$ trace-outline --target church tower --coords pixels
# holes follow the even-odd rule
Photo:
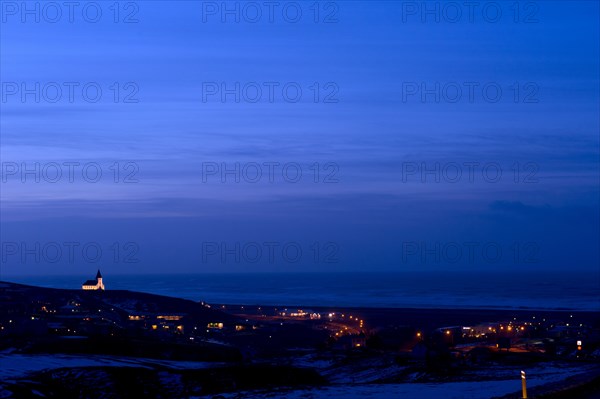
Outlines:
[[[105,288],[103,282],[102,274],[101,273],[99,269],[98,269],[96,277],[97,285],[98,289],[104,290]]]

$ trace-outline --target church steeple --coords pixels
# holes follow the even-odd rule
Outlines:
[[[102,275],[99,269],[98,269],[96,277],[96,279],[101,279],[102,277]]]

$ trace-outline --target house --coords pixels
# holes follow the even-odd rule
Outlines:
[[[333,349],[344,350],[361,349],[366,347],[366,336],[362,333],[358,335],[345,335],[337,339],[333,345]]]
[[[103,279],[100,270],[98,270],[95,280],[88,280],[83,283],[82,288],[84,290],[105,290],[105,287],[103,283]]]
[[[366,347],[367,343],[367,341],[366,337],[364,333],[362,333],[356,336],[352,336],[351,345],[352,348],[357,348]]]

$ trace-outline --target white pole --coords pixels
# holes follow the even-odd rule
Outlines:
[[[528,398],[527,394],[526,381],[526,373],[523,371],[521,371],[522,390],[522,397],[523,399],[527,399]]]

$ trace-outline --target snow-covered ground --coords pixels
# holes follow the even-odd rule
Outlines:
[[[204,362],[159,360],[153,359],[111,356],[93,355],[28,355],[0,352],[0,381],[24,376],[32,372],[61,368],[103,366],[128,367],[143,367],[147,368],[166,367],[174,369],[193,369],[217,367],[222,366],[224,363]]]
[[[296,358],[292,364],[298,367],[312,368],[316,370],[332,384],[357,383],[370,383],[397,376],[405,371],[408,367],[396,365],[392,358],[369,358],[345,364],[343,356],[337,357],[324,358],[310,354]]]
[[[341,384],[320,388],[290,391],[282,390],[272,392],[248,392],[228,394],[222,396],[227,399],[338,399],[386,399],[395,398],[418,399],[488,399],[519,391],[521,388],[520,369],[515,369],[510,375],[508,370],[504,369],[498,376],[499,380],[470,382],[418,383],[388,384]],[[552,366],[527,369],[528,378],[527,383],[528,387],[533,387],[561,380],[580,373],[589,372],[594,366],[574,367],[568,367]],[[213,398],[212,396],[198,398],[205,399]],[[486,373],[491,374],[490,369]]]
[[[470,378],[475,378],[480,381],[447,382],[437,383],[366,384],[353,384],[342,368],[333,367],[331,362],[303,357],[298,363],[315,367],[324,374],[334,371],[340,374],[337,379],[332,374],[327,377],[335,383],[328,387],[300,390],[259,391],[223,394],[227,399],[334,399],[338,398],[351,399],[357,398],[378,399],[400,398],[437,399],[487,399],[517,391],[521,388],[520,368],[503,366],[498,366],[468,373]],[[194,369],[216,367],[224,365],[223,363],[157,360],[153,359],[92,355],[88,356],[74,355],[25,355],[0,351],[0,381],[23,377],[32,372],[61,368],[101,366],[154,368],[161,367],[176,369]],[[576,366],[546,363],[535,367],[526,368],[528,379],[528,388],[552,382],[556,382],[577,374],[598,370],[597,366],[591,365]],[[386,376],[388,372],[380,367],[373,367],[368,376],[363,376],[354,381],[376,380]]]
[[[242,399],[240,398],[257,399],[267,398],[272,399],[356,399],[386,399],[395,398],[418,399],[489,399],[495,396],[499,396],[518,391],[520,387],[520,380],[508,381],[466,382],[429,384],[413,383],[403,384],[368,385],[348,385],[328,387],[320,389],[302,390],[273,393],[251,393],[222,395],[226,398]],[[539,385],[543,382],[532,382],[528,386]]]

